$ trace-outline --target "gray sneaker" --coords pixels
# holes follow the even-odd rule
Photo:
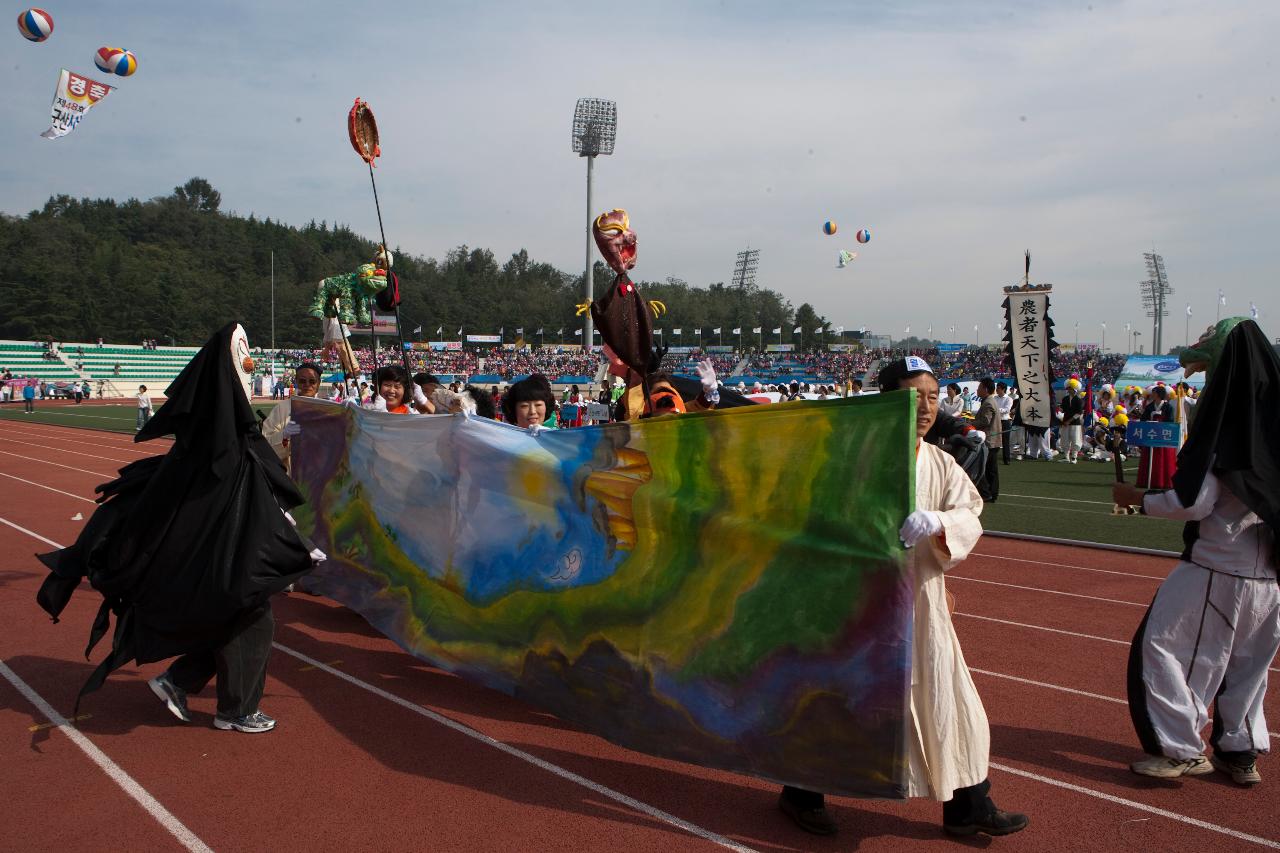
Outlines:
[[[233,730],[246,733],[258,733],[272,730],[277,723],[274,719],[260,711],[256,711],[248,715],[234,718],[225,716],[220,713],[214,716],[214,727],[220,730]]]
[[[1230,776],[1236,784],[1248,786],[1256,785],[1261,782],[1261,776],[1257,769],[1256,758],[1246,753],[1230,757],[1221,757],[1215,753],[1210,756],[1210,764],[1217,770]]]
[[[1135,762],[1130,765],[1132,771],[1138,774],[1156,778],[1172,779],[1184,776],[1196,776],[1212,773],[1214,769],[1204,754],[1189,759],[1183,760],[1165,757],[1154,757]]]
[[[181,721],[190,723],[191,717],[187,705],[186,693],[173,683],[167,671],[148,681],[149,686],[155,695],[163,701],[170,712]]]

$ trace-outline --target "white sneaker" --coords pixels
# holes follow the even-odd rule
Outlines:
[[[1130,769],[1137,774],[1151,777],[1171,779],[1183,776],[1193,776],[1204,775],[1214,772],[1214,768],[1204,753],[1190,759],[1182,760],[1160,756],[1154,757],[1131,763]]]

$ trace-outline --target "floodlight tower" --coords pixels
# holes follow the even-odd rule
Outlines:
[[[617,122],[616,105],[614,101],[592,98],[582,98],[577,101],[572,128],[572,151],[587,159],[587,214],[585,275],[585,298],[588,303],[593,302],[593,239],[592,226],[595,215],[592,197],[593,162],[596,156],[613,154]],[[584,334],[585,352],[591,352],[594,346],[592,317],[589,310],[585,315]]]
[[[760,250],[749,248],[737,253],[732,282],[733,287],[743,290],[749,290],[754,288]]]
[[[1140,283],[1140,291],[1146,315],[1153,318],[1152,345],[1152,355],[1163,354],[1162,340],[1163,320],[1168,314],[1166,306],[1167,299],[1174,291],[1168,282],[1162,256],[1153,252],[1143,253],[1149,278]]]

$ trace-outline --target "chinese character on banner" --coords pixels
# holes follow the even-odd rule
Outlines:
[[[1019,416],[1023,425],[1046,429],[1052,426],[1054,399],[1052,388],[1053,379],[1050,359],[1056,344],[1052,339],[1052,322],[1049,316],[1049,286],[1026,283],[1020,286],[1005,287],[1003,328],[1008,331],[1005,341],[1007,366],[1015,378],[1018,394],[1022,400]]]

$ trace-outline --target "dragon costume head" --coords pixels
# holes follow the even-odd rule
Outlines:
[[[1185,376],[1190,376],[1204,370],[1206,382],[1211,378],[1213,370],[1218,364],[1228,337],[1232,330],[1240,323],[1248,319],[1244,317],[1230,317],[1221,320],[1214,325],[1207,328],[1198,341],[1185,349],[1179,356],[1179,361],[1183,368]]]

